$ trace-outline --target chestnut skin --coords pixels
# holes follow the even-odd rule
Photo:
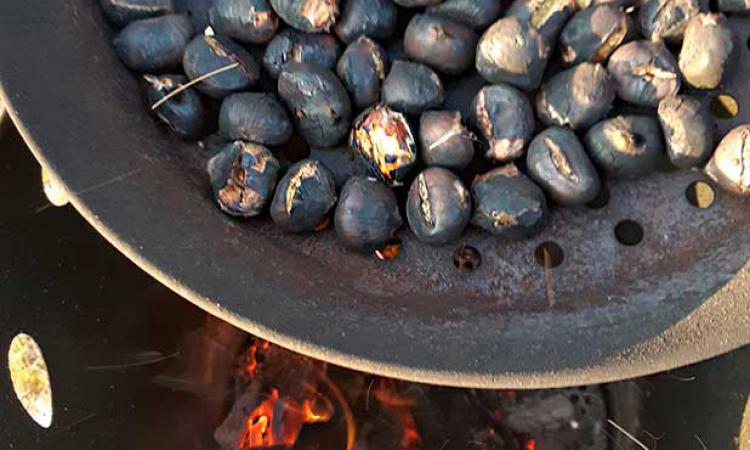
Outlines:
[[[303,33],[293,29],[287,29],[276,35],[267,46],[263,58],[263,65],[273,79],[277,79],[283,70],[285,65],[292,62],[314,64],[324,68],[333,70],[341,52],[340,46],[333,35],[325,33]]]
[[[470,164],[474,156],[474,135],[467,130],[462,121],[461,113],[457,111],[425,111],[420,118],[420,130],[419,135],[421,151],[420,153],[422,161],[429,166],[438,166],[455,170],[462,170]]]
[[[205,79],[196,85],[197,89],[203,93],[215,99],[220,99],[234,92],[244,90],[253,86],[259,81],[261,70],[260,66],[252,55],[241,46],[227,37],[202,34],[197,36],[188,44],[183,59],[183,67],[186,74],[191,80],[198,78],[213,71],[221,69],[234,63],[239,63],[239,66]]]
[[[720,143],[705,169],[706,174],[719,184],[726,191],[736,195],[745,196],[750,195],[750,171],[746,170],[750,163],[750,125],[745,124],[737,127],[728,133]]]
[[[431,14],[417,14],[411,20],[405,31],[404,40],[404,46],[407,54],[412,59],[426,64],[441,72],[454,75],[462,73],[471,67],[478,38],[475,32],[469,27],[445,17]]]
[[[286,24],[298,30],[310,33],[327,31],[335,24],[339,11],[339,0],[269,0],[271,5],[280,18],[281,17]]]
[[[624,45],[617,49],[610,58],[607,68],[609,73],[614,80],[618,96],[625,101],[639,106],[658,107],[659,102],[665,97],[677,94],[681,86],[681,78],[675,58],[661,41],[650,42],[652,41],[637,40]]]
[[[412,115],[418,115],[427,109],[441,106],[444,100],[444,87],[438,75],[426,65],[397,59],[393,64],[389,73],[382,86],[382,98],[385,103],[397,110]]]
[[[472,207],[470,193],[458,177],[448,170],[437,167],[431,167],[426,169],[416,177],[409,190],[406,207],[407,219],[411,229],[419,240],[428,244],[437,246],[446,244],[460,238],[471,217]]]
[[[662,128],[669,157],[674,166],[685,169],[703,165],[710,156],[714,149],[715,139],[714,122],[709,113],[708,109],[696,98],[685,95],[667,97],[661,101],[658,110],[659,120]]]
[[[328,214],[336,203],[337,197],[334,177],[328,169],[318,161],[310,159],[306,159],[293,164],[278,184],[270,208],[271,218],[277,226],[286,232],[293,233],[302,233],[315,231],[325,221]]]
[[[219,129],[221,134],[229,139],[235,140],[239,139],[271,146],[281,146],[288,142],[293,132],[293,125],[284,107],[274,95],[269,93],[252,93],[244,92],[230,95],[223,100],[219,115]]]
[[[197,139],[203,130],[205,111],[200,97],[194,88],[188,88],[160,105],[154,112],[159,119],[170,127],[181,139],[188,140]],[[188,81],[187,77],[180,75],[164,75],[160,76],[147,75],[143,77],[149,85],[147,92],[147,100],[151,106],[173,91],[184,86]]]
[[[646,176],[654,172],[664,158],[664,144],[661,129],[657,120],[653,117],[641,115],[623,115],[600,122],[589,130],[585,137],[586,148],[593,161],[609,175],[616,178],[634,179]]]
[[[116,53],[123,63],[131,70],[143,73],[162,73],[178,67],[182,61],[187,46],[194,32],[193,25],[186,16],[178,15],[166,15],[157,17],[138,20],[131,22],[117,34],[113,41]]]
[[[351,43],[345,50],[337,64],[337,74],[349,93],[356,109],[364,109],[378,102],[380,98],[381,84],[385,77],[387,69],[387,57],[383,48],[371,39],[365,36],[360,36],[357,40]]]

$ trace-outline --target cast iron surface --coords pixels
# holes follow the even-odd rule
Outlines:
[[[391,376],[440,384],[488,387],[542,387],[599,382],[637,376],[697,361],[750,342],[750,267],[746,267],[750,241],[745,234],[747,201],[719,193],[716,204],[706,211],[693,208],[685,199],[685,187],[702,176],[691,172],[666,172],[638,182],[610,184],[611,200],[607,208],[554,210],[550,226],[542,235],[521,244],[509,244],[480,232],[469,232],[464,241],[482,251],[483,265],[471,274],[457,273],[451,260],[456,246],[434,249],[419,244],[406,232],[403,255],[390,264],[349,253],[337,244],[331,231],[312,237],[282,236],[268,221],[238,222],[221,215],[212,203],[203,167],[206,156],[197,146],[179,143],[148,116],[136,78],[119,63],[110,46],[111,33],[93,1],[71,0],[52,7],[44,0],[0,3],[0,81],[11,115],[36,157],[63,180],[75,207],[115,246],[146,271],[198,306],[244,329],[288,348],[343,365]],[[743,105],[750,66],[746,43],[750,30],[750,20],[734,22],[743,44],[740,66],[726,86]],[[567,252],[564,264],[545,275],[532,256],[537,245],[552,239]],[[614,239],[613,227],[624,218],[638,221],[646,231],[642,245],[625,248]],[[722,132],[750,117],[743,109],[738,117],[717,124]]]

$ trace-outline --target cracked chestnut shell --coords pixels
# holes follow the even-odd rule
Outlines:
[[[527,22],[515,17],[504,17],[497,21],[483,34],[478,43],[476,51],[476,67],[480,75],[491,83],[510,83],[524,90],[530,91],[538,88],[548,61],[550,49],[540,32]]]
[[[674,43],[681,42],[688,22],[700,12],[700,5],[698,0],[644,0],[639,8],[637,19],[641,32],[646,39],[655,40],[661,40]]]
[[[539,31],[549,45],[552,46],[562,29],[575,12],[576,8],[575,0],[515,0],[511,5],[506,12],[506,16],[514,16],[526,22]]]
[[[123,26],[133,21],[172,13],[174,10],[173,0],[100,0],[100,5],[105,16],[114,24],[118,26]]]
[[[182,139],[189,140],[198,138],[203,130],[204,118],[204,109],[199,95],[193,88],[188,88],[158,107],[154,112],[159,119],[166,124]],[[147,91],[147,99],[151,106],[176,89],[181,87],[188,82],[187,76],[179,75],[164,75],[160,76],[147,75],[143,77],[149,85]]]
[[[382,100],[391,107],[407,114],[414,115],[421,114],[424,110],[442,105],[444,98],[444,87],[438,75],[426,65],[397,59],[393,64],[389,73],[382,86]]]
[[[202,34],[195,37],[187,46],[183,59],[183,67],[187,76],[192,80],[235,63],[239,63],[239,66],[206,79],[197,84],[196,88],[203,93],[215,99],[220,99],[233,92],[246,89],[256,84],[260,78],[261,68],[252,55],[239,44],[224,36]]]
[[[610,74],[615,81],[618,96],[627,102],[642,106],[657,107],[661,99],[678,93],[681,86],[681,79],[675,58],[661,41],[652,42],[643,40],[637,40],[624,45],[617,49],[612,55],[607,67]]]
[[[149,18],[133,21],[120,31],[114,39],[114,47],[118,56],[127,67],[137,72],[159,73],[178,67],[181,62],[187,46],[194,32],[193,25],[186,16],[178,15],[166,15],[158,17]]]
[[[420,154],[423,162],[430,166],[439,166],[450,169],[461,170],[470,164],[474,156],[474,135],[468,131],[462,122],[461,112],[455,111],[427,111],[420,117],[420,130],[419,134],[421,150]]]
[[[314,65],[297,63],[290,63],[285,68],[278,80],[278,92],[291,111],[300,134],[311,146],[324,147],[336,146],[346,135],[349,131],[349,125],[351,118],[351,105],[345,89],[332,71]]]
[[[416,177],[409,190],[406,207],[407,219],[411,229],[419,240],[432,245],[444,245],[459,238],[468,224],[471,217],[472,208],[470,194],[459,178],[451,172],[445,169],[437,167],[433,167],[425,170]]]
[[[346,0],[341,15],[335,28],[335,32],[341,41],[349,44],[363,34],[372,39],[386,39],[392,36],[397,26],[398,14],[398,9],[392,0]]]
[[[446,0],[439,4],[428,8],[428,12],[446,17],[469,26],[477,30],[485,29],[499,18],[504,8],[504,0]]]
[[[569,126],[576,130],[588,128],[604,117],[612,108],[616,95],[614,84],[606,69],[599,63],[582,63],[574,67],[559,73],[550,78],[542,87],[537,96],[536,103],[536,110],[541,120],[548,125]]]
[[[370,178],[356,176],[349,179],[342,189],[335,212],[334,219],[335,228],[338,239],[347,247],[358,252],[371,253],[385,246],[402,224],[402,220],[394,192],[381,182]]]
[[[689,168],[702,165],[710,156],[714,148],[715,138],[714,123],[706,107],[696,98],[685,95],[665,97],[661,102],[658,109],[659,120],[664,134],[667,151],[672,164],[681,168]]]
[[[664,144],[661,130],[658,121],[650,116],[634,115],[624,115],[603,121],[591,128],[585,136],[585,144],[589,154],[594,162],[612,177],[619,178],[633,179],[645,176],[654,172],[663,160],[664,152]]]
[[[365,111],[356,119],[351,133],[350,142],[352,148],[365,162],[369,168],[371,174],[389,185],[400,185],[417,160],[417,146],[408,122],[404,115],[384,105],[377,105]]]
[[[537,185],[519,171],[514,164],[509,164],[490,171],[477,177],[474,181],[472,187],[475,208],[472,218],[471,223],[491,233],[513,240],[523,240],[536,234],[542,230],[545,224],[547,216],[547,205],[544,193]]]
[[[568,66],[584,62],[595,62],[604,63],[614,50],[624,43],[633,39],[634,35],[633,24],[629,16],[620,9],[606,4],[591,7],[576,13],[564,28],[560,37],[560,44],[563,60]]]
[[[266,204],[271,198],[276,182],[279,169],[279,163],[269,150],[261,145],[239,141],[235,141],[228,144],[217,154],[208,161],[207,168],[215,199],[223,212],[236,217],[247,218],[259,215]]]
[[[287,29],[275,36],[267,46],[263,58],[263,65],[272,77],[276,79],[284,69],[285,65],[292,62],[314,64],[327,69],[334,69],[341,52],[340,46],[333,35],[324,33],[304,33],[291,29]]]
[[[552,127],[537,135],[530,145],[527,154],[527,166],[530,177],[545,190],[554,201],[563,205],[579,205],[588,203],[595,199],[601,188],[601,183],[598,174],[576,134],[566,128],[560,127]]]
[[[335,24],[337,16],[339,12],[339,0],[270,0],[271,5],[278,15],[283,19],[285,23],[294,28],[304,32],[318,32],[327,31]]]
[[[683,45],[679,55],[679,67],[686,83],[692,87],[700,89],[714,89],[719,87],[729,66],[735,50],[735,38],[726,18],[720,14],[699,14],[689,22],[685,31]]]
[[[474,59],[474,55],[478,37],[471,28],[448,18],[432,14],[417,14],[411,20],[406,29],[404,37],[404,45],[407,55],[412,59],[426,64],[446,74],[459,74],[470,68]]]
[[[335,181],[333,176],[323,164],[315,160],[307,159],[298,162],[289,168],[286,174],[278,183],[270,209],[271,218],[277,226],[286,232],[293,233],[313,232],[325,221],[328,214],[336,203],[337,199]]]
[[[706,174],[719,184],[725,191],[735,194],[745,196],[750,195],[750,125],[740,125],[728,133],[720,143],[705,169]]]
[[[284,107],[273,94],[265,93],[249,93],[245,92],[230,95],[223,100],[219,115],[219,130],[222,135],[232,140],[243,140],[258,143],[263,145],[278,146],[285,144],[290,138],[293,132],[293,126]]]
[[[208,12],[211,25],[218,34],[227,36],[241,42],[256,45],[266,44],[274,37],[278,27],[278,17],[269,4],[267,0],[212,0],[212,5]]]
[[[477,94],[472,103],[470,120],[475,128],[480,131],[487,143],[486,157],[492,161],[503,162],[511,161],[521,156],[526,146],[533,137],[535,129],[535,121],[533,109],[527,97],[521,91],[507,84],[499,84],[483,87]]]
[[[357,109],[364,109],[378,102],[380,98],[381,83],[385,78],[387,67],[387,57],[383,48],[371,39],[365,36],[360,36],[357,40],[348,45],[337,64],[337,74],[349,93]]]

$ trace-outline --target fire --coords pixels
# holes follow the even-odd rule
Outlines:
[[[422,442],[412,410],[416,404],[415,400],[399,394],[396,390],[392,381],[383,379],[373,393],[377,400],[390,411],[393,416],[401,426],[403,431],[400,441],[397,446],[397,450],[418,450],[422,448]]]
[[[537,450],[536,441],[533,439],[529,439],[526,444],[525,449],[526,450]]]
[[[258,366],[258,352],[259,348],[266,352],[270,347],[270,342],[263,340],[255,340],[252,345],[249,346],[246,356],[245,373],[247,377],[252,377],[256,370]]]

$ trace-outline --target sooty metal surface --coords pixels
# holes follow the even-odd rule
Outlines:
[[[0,4],[0,81],[13,119],[40,162],[62,179],[76,208],[112,243],[146,271],[197,305],[255,334],[300,352],[347,366],[391,376],[440,384],[489,387],[542,387],[599,382],[631,377],[697,361],[750,342],[750,299],[747,291],[750,242],[746,234],[748,202],[717,191],[716,203],[709,209],[696,209],[685,198],[686,187],[703,176],[694,172],[661,173],[642,181],[609,184],[610,202],[602,209],[555,209],[546,232],[527,242],[512,244],[473,230],[461,242],[481,251],[483,264],[469,274],[457,271],[452,263],[455,246],[434,249],[420,244],[407,232],[403,232],[404,250],[399,259],[388,263],[346,252],[331,231],[312,237],[283,236],[268,220],[240,222],[224,217],[212,203],[203,167],[207,155],[196,146],[179,143],[148,116],[136,78],[119,63],[110,46],[111,33],[93,1],[71,0],[52,8],[43,0]],[[743,107],[748,101],[750,19],[732,19],[743,46],[737,68],[726,84],[726,91],[736,96],[742,109],[737,117],[716,122],[721,134],[750,117]],[[538,244],[548,241],[559,243],[566,255],[561,266],[545,271],[533,258]],[[623,220],[637,221],[645,233],[638,246],[624,246],[615,239],[614,227]]]

